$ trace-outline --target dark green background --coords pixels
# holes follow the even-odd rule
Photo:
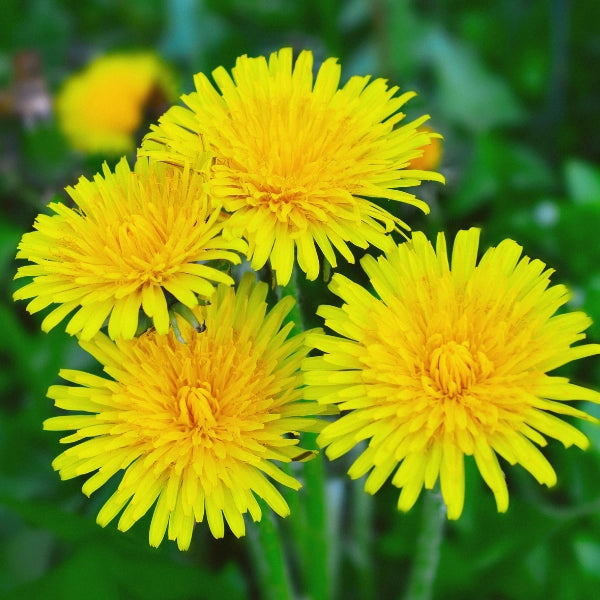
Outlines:
[[[509,236],[522,243],[528,255],[541,258],[558,270],[552,280],[565,283],[574,291],[570,309],[584,308],[596,321],[589,336],[600,342],[600,120],[598,116],[600,81],[600,2],[557,0],[516,2],[366,0],[334,1],[237,0],[109,1],[4,0],[0,8],[0,88],[13,85],[12,56],[21,49],[37,49],[43,61],[43,74],[54,93],[64,79],[93,56],[110,49],[150,47],[160,52],[177,72],[182,93],[192,89],[192,74],[222,65],[230,69],[238,54],[262,55],[285,45],[312,49],[318,60],[333,55],[341,59],[344,76],[370,73],[420,94],[407,108],[411,118],[428,111],[433,127],[445,136],[442,165],[447,185],[427,184],[418,191],[433,206],[430,217],[392,207],[415,227],[432,234],[443,228],[451,237],[460,227],[483,226],[482,245],[487,247]],[[89,500],[80,492],[81,481],[60,482],[49,463],[59,451],[58,435],[41,431],[41,422],[55,412],[45,393],[61,367],[92,368],[89,359],[59,327],[48,336],[39,330],[40,317],[29,318],[22,303],[12,304],[15,245],[48,201],[83,174],[92,175],[105,158],[113,165],[118,157],[85,157],[70,151],[53,121],[28,129],[16,117],[0,116],[0,526],[0,598],[95,599],[238,598],[262,596],[246,543],[231,536],[213,541],[204,525],[197,526],[190,551],[182,554],[168,541],[157,551],[147,546],[148,517],[125,534],[95,525],[95,515],[109,491],[100,491]],[[553,441],[544,451],[556,468],[560,483],[551,490],[542,489],[520,467],[506,469],[512,504],[507,514],[497,515],[492,497],[468,461],[466,508],[459,522],[448,524],[434,596],[444,600],[575,600],[596,596],[600,580],[600,429],[582,424],[592,443],[590,451],[566,450]],[[421,502],[407,516],[396,513],[397,491],[387,484],[373,501],[343,475],[347,460],[326,465],[330,483],[332,562],[338,598],[392,598],[401,595],[406,585],[419,526]],[[600,363],[593,357],[562,371],[579,383],[600,388]],[[335,302],[320,282],[306,287],[308,312],[321,302]],[[597,406],[585,409],[600,416]]]

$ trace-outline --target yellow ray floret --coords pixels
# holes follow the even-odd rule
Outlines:
[[[177,95],[172,73],[158,56],[149,52],[121,52],[102,56],[94,60],[84,69],[68,78],[57,95],[56,110],[59,125],[73,148],[88,153],[107,153],[117,156],[135,149],[135,133],[142,124],[145,112],[154,103],[172,102]]]
[[[540,261],[521,256],[522,247],[510,239],[487,251],[477,265],[479,230],[471,229],[457,234],[450,263],[444,235],[439,233],[435,250],[421,232],[377,260],[367,255],[361,262],[379,298],[340,274],[333,276],[330,289],[344,300],[343,307],[321,306],[319,312],[327,326],[342,337],[312,333],[307,341],[325,354],[307,359],[303,364],[307,386],[304,397],[335,405],[346,414],[324,429],[318,440],[333,460],[365,440],[369,442],[348,472],[354,479],[369,473],[364,489],[374,494],[388,478],[401,490],[397,507],[405,512],[413,506],[423,487],[430,489],[439,481],[450,519],[457,519],[462,513],[465,493],[464,456],[473,456],[481,475],[494,494],[499,512],[508,510],[508,490],[497,455],[512,465],[520,464],[541,483],[551,486],[557,481],[554,470],[537,446],[546,446],[546,437],[555,438],[567,446],[587,447],[589,441],[580,431],[559,417],[563,415],[593,420],[591,416],[567,403],[574,400],[600,401],[598,392],[570,383],[565,377],[549,376],[548,372],[570,361],[600,353],[600,344],[571,345],[582,339],[591,320],[582,312],[554,314],[570,297],[563,285],[549,286],[551,271]]]
[[[166,112],[143,142],[140,153],[175,165],[195,164],[197,153],[207,146],[215,155],[210,189],[232,215],[226,229],[244,236],[249,242],[252,268],[259,269],[269,260],[280,284],[288,283],[295,258],[309,279],[316,279],[320,269],[317,247],[332,266],[336,266],[335,250],[352,263],[354,259],[348,243],[364,248],[371,244],[384,249],[390,242],[386,234],[396,227],[409,228],[404,222],[365,198],[383,198],[412,204],[427,212],[427,204],[399,188],[417,186],[424,180],[444,181],[439,173],[409,168],[411,161],[420,156],[431,139],[440,135],[418,128],[428,119],[426,115],[403,125],[401,108],[415,93],[396,95],[398,87],[389,87],[384,79],[355,76],[339,88],[341,68],[333,57],[325,61],[314,78],[312,52],[302,51],[294,65],[290,47],[271,54],[270,59],[241,56],[230,74],[221,66],[212,73],[220,93],[202,72],[195,76],[196,91],[182,98],[187,107],[176,106]]]
[[[55,215],[38,215],[34,231],[23,236],[17,257],[33,263],[19,268],[16,277],[34,277],[32,281],[14,293],[15,300],[33,298],[26,308],[32,314],[53,304],[59,304],[42,322],[42,329],[47,332],[72,312],[76,311],[66,326],[67,332],[89,340],[100,329],[108,317],[108,336],[130,338],[136,333],[140,308],[150,317],[159,333],[166,333],[169,326],[167,293],[188,307],[198,304],[197,294],[209,297],[214,292],[214,282],[234,283],[229,275],[204,263],[208,261],[222,259],[236,263],[240,262],[239,252],[246,252],[246,244],[240,239],[222,237],[223,217],[219,206],[212,203],[205,192],[205,176],[201,173],[140,159],[132,172],[123,158],[112,174],[105,164],[103,175],[97,175],[90,181],[82,177],[76,186],[66,188],[77,207],[71,208],[56,202],[49,205]]]
[[[305,344],[305,333],[288,338],[293,323],[281,326],[294,301],[288,295],[268,313],[266,307],[267,284],[253,282],[254,276],[246,274],[237,291],[221,284],[208,307],[195,309],[198,319],[206,324],[201,332],[182,319],[178,324],[184,344],[171,332],[165,336],[150,331],[135,339],[111,341],[103,333],[80,345],[101,363],[110,379],[79,371],[63,370],[60,376],[78,386],[55,385],[47,393],[68,415],[51,418],[43,423],[46,430],[75,432],[60,441],[74,444],[52,462],[64,480],[94,472],[82,488],[88,496],[120,471],[124,471],[120,484],[98,513],[98,523],[104,527],[121,511],[118,528],[125,531],[154,506],[149,535],[150,545],[159,546],[165,534],[182,549],[188,549],[194,524],[206,520],[214,537],[224,537],[225,521],[235,536],[245,535],[244,514],[248,512],[254,521],[262,519],[257,497],[262,498],[278,515],[287,516],[289,507],[271,480],[297,490],[301,484],[271,461],[289,462],[304,451],[298,447],[298,433],[320,431],[320,420],[314,417],[325,409],[316,402],[302,400],[300,363],[310,350]]]

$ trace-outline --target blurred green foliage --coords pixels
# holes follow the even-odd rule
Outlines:
[[[595,321],[589,336],[600,342],[600,122],[597,111],[600,86],[600,3],[560,0],[482,3],[471,0],[305,0],[157,0],[103,1],[4,0],[0,9],[0,89],[10,94],[16,79],[11,60],[21,50],[35,50],[42,60],[42,76],[52,94],[66,77],[99,53],[117,48],[150,47],[161,53],[178,73],[182,92],[191,90],[193,73],[231,65],[238,54],[262,55],[284,45],[312,49],[319,60],[331,54],[340,57],[345,75],[371,73],[420,94],[408,109],[413,117],[426,110],[445,139],[441,169],[447,179],[447,186],[427,185],[420,192],[433,208],[428,217],[402,209],[404,219],[431,234],[443,227],[451,237],[460,227],[483,226],[483,246],[511,237],[523,244],[528,255],[541,258],[558,270],[553,280],[566,283],[574,291],[570,308],[583,308]],[[41,421],[55,412],[45,394],[61,367],[92,368],[73,340],[59,330],[43,335],[39,320],[12,303],[15,245],[50,199],[82,174],[93,175],[105,157],[79,155],[68,148],[53,119],[26,126],[18,114],[0,114],[0,477],[0,597],[9,599],[228,598],[260,597],[254,565],[245,542],[229,537],[215,542],[200,525],[189,553],[181,554],[168,542],[156,551],[147,545],[147,519],[125,534],[95,526],[94,518],[103,498],[85,499],[77,481],[60,482],[50,465],[59,448],[56,435],[41,432]],[[574,600],[595,595],[600,581],[600,433],[596,425],[582,425],[593,446],[587,453],[550,443],[546,451],[560,478],[554,490],[542,489],[519,469],[506,470],[512,501],[507,515],[497,515],[494,503],[472,464],[467,465],[467,503],[461,520],[447,525],[434,597],[446,600]],[[334,541],[328,562],[336,598],[397,598],[406,586],[419,527],[421,502],[406,516],[395,511],[397,491],[388,484],[373,500],[344,476],[345,460],[325,465],[329,475],[329,530]],[[322,281],[306,286],[303,307],[308,325],[320,323],[311,315],[318,304],[335,301]],[[590,358],[566,373],[578,383],[600,388],[599,361]],[[361,277],[354,266],[340,265],[342,271]],[[599,417],[598,407],[587,407]]]

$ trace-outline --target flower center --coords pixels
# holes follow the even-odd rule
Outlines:
[[[472,355],[468,347],[468,343],[459,344],[454,341],[450,341],[436,348],[431,352],[429,370],[431,378],[438,389],[447,396],[454,397],[461,395],[463,391],[475,382],[479,367],[478,361]]]
[[[279,221],[286,222],[290,219],[294,219],[293,213],[303,209],[309,197],[309,191],[307,187],[294,179],[272,174],[268,174],[257,181],[246,182],[247,201],[251,205],[267,208],[273,213]]]
[[[132,256],[131,261],[134,269],[129,278],[136,280],[143,285],[147,283],[160,286],[164,284],[177,270],[177,266],[170,265],[159,256],[154,257],[152,261],[146,261],[137,257]]]
[[[302,203],[306,196],[306,191],[301,188],[295,189],[265,189],[259,193],[257,200],[261,204],[268,207],[277,217],[281,221],[286,222],[290,211]]]
[[[174,256],[170,248],[172,241],[151,226],[146,219],[138,215],[133,215],[130,222],[123,223],[120,227],[115,238],[118,245],[113,262],[129,282],[136,281],[141,284],[163,285],[167,281],[176,273],[181,264],[188,259],[187,255],[181,254]],[[159,246],[159,240],[163,245]]]
[[[177,399],[177,404],[179,411],[178,422],[188,428],[199,430],[206,432],[212,430],[217,424],[217,418],[219,415],[219,406],[217,401],[212,394],[209,383],[198,386],[183,386],[178,390]]]

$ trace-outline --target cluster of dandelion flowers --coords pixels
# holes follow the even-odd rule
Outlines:
[[[361,262],[379,298],[338,273],[331,281],[331,290],[345,301],[342,307],[322,306],[319,311],[327,326],[343,337],[312,334],[308,342],[325,353],[305,360],[306,398],[318,398],[323,404],[335,404],[345,414],[322,430],[318,442],[334,460],[365,440],[369,442],[348,470],[353,479],[369,473],[364,489],[374,494],[393,473],[392,483],[401,489],[397,507],[405,512],[413,506],[423,487],[431,489],[439,479],[449,518],[458,519],[464,506],[464,456],[473,456],[480,474],[494,494],[499,512],[508,510],[508,490],[497,456],[512,464],[520,464],[541,483],[550,486],[556,482],[555,471],[537,447],[546,445],[546,436],[584,449],[588,443],[586,436],[559,417],[563,415],[592,420],[590,416],[567,403],[573,400],[600,402],[600,394],[547,372],[576,359],[600,353],[600,344],[573,345],[592,321],[581,311],[554,315],[570,297],[563,285],[549,286],[550,270],[540,261],[521,256],[522,247],[510,239],[487,251],[477,265],[479,230],[471,229],[457,234],[450,265],[444,235],[439,234],[435,251],[422,233],[377,260],[367,255]]]
[[[233,214],[226,228],[248,239],[252,269],[259,269],[269,260],[280,284],[289,282],[296,254],[299,266],[309,279],[316,279],[320,269],[317,246],[332,266],[336,266],[335,249],[348,261],[353,262],[353,255],[346,242],[364,248],[371,244],[383,249],[390,243],[386,233],[397,227],[409,228],[402,221],[365,198],[384,198],[412,204],[427,212],[427,204],[399,188],[419,185],[422,180],[444,181],[438,172],[410,169],[409,163],[423,153],[423,148],[435,134],[418,128],[429,116],[424,116],[400,126],[404,115],[399,109],[415,94],[410,92],[397,96],[398,87],[388,87],[385,80],[354,76],[340,89],[340,66],[335,59],[325,60],[314,79],[312,52],[303,50],[293,65],[291,48],[286,48],[270,55],[269,59],[243,56],[238,59],[231,75],[222,67],[212,72],[220,94],[202,72],[195,76],[196,91],[181,98],[188,107],[176,106],[167,111],[143,142],[140,153],[171,164],[193,164],[199,148],[206,144],[215,156],[211,186],[212,194],[223,199],[224,209]]]
[[[102,332],[90,341],[79,343],[103,365],[111,380],[74,370],[62,370],[61,377],[79,386],[52,385],[48,393],[58,406],[72,414],[50,418],[43,424],[46,430],[75,432],[61,441],[74,444],[52,462],[64,480],[96,471],[83,485],[84,494],[90,495],[121,470],[125,472],[117,488],[98,513],[97,522],[104,527],[123,509],[117,528],[127,530],[155,504],[149,535],[150,545],[159,546],[165,533],[183,549],[188,549],[195,522],[206,520],[214,537],[224,537],[225,520],[235,536],[245,535],[244,514],[248,512],[255,522],[262,518],[256,495],[281,516],[289,514],[289,507],[270,479],[296,490],[301,484],[271,461],[288,462],[303,452],[298,446],[298,433],[319,431],[320,421],[314,415],[324,411],[318,403],[302,400],[300,363],[308,352],[304,333],[287,338],[294,323],[281,326],[294,301],[288,295],[266,313],[267,284],[254,282],[254,276],[246,273],[237,290],[220,284],[212,304],[195,309],[199,320],[204,320],[205,330],[199,331],[181,319],[178,325],[185,343],[178,340],[173,331],[163,336],[151,330],[132,340],[110,341]]]
[[[120,161],[112,174],[105,163],[103,175],[97,174],[92,181],[82,177],[74,187],[66,189],[77,207],[71,208],[60,202],[48,205],[55,215],[38,215],[34,231],[24,234],[16,257],[33,263],[19,268],[15,277],[33,277],[32,281],[15,292],[15,300],[32,298],[26,308],[32,314],[54,304],[59,304],[43,320],[42,329],[47,332],[75,310],[66,327],[67,332],[89,340],[100,329],[108,317],[108,333],[111,338],[133,338],[138,327],[140,308],[151,318],[157,331],[164,334],[169,329],[168,294],[189,308],[198,304],[198,295],[211,297],[215,281],[233,285],[233,278],[205,261],[223,260],[240,263],[238,252],[246,252],[246,243],[239,239],[221,237],[224,218],[218,205],[213,205],[205,190],[205,178],[200,172],[177,168],[140,158],[132,172],[124,158]]]
[[[55,105],[59,125],[73,148],[88,153],[107,153],[118,155],[132,151],[136,146],[135,133],[141,126],[146,113],[155,110],[160,114],[162,105],[173,101],[177,95],[172,72],[156,54],[147,52],[110,53],[95,59],[84,69],[68,78],[57,95]]]

